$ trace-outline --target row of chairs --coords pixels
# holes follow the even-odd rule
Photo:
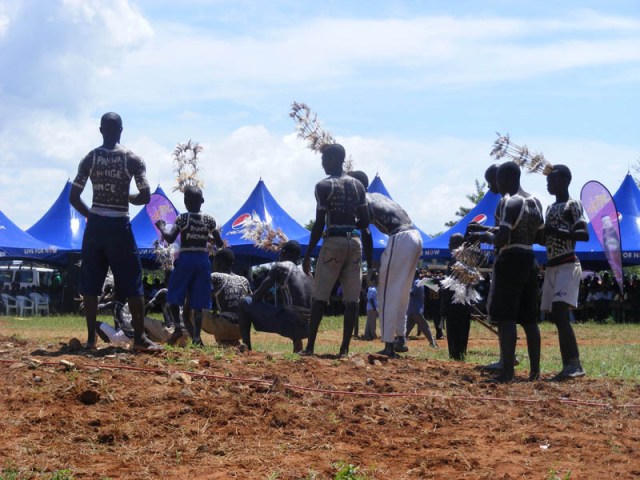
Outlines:
[[[3,293],[1,296],[4,306],[4,313],[10,316],[12,312],[16,315],[23,317],[27,314],[30,315],[41,314],[49,315],[49,296],[33,292],[27,296],[29,297],[20,295],[15,296]]]

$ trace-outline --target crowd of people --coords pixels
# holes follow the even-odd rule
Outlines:
[[[575,242],[589,239],[581,204],[568,195],[571,173],[565,165],[555,165],[546,178],[549,192],[557,200],[543,213],[540,201],[520,188],[520,167],[512,161],[490,166],[484,176],[491,190],[503,196],[495,212],[495,228],[471,223],[465,235],[451,236],[450,249],[457,253],[480,243],[494,244],[492,272],[477,288],[480,300],[462,301],[448,288],[439,287],[438,277],[418,269],[423,239],[405,210],[387,196],[368,192],[368,176],[362,171],[344,172],[345,148],[338,144],[326,144],[322,150],[322,166],[327,176],[315,184],[316,215],[305,253],[296,240],[280,244],[280,258],[252,285],[248,278],[233,273],[234,253],[223,244],[215,219],[201,210],[205,198],[201,189],[193,184],[183,188],[186,213],[180,214],[170,228],[161,220],[155,222],[165,242],[172,243],[181,235],[179,255],[165,285],[159,280],[143,281],[140,260],[128,217],[129,204],[143,205],[149,202],[150,192],[143,160],[121,144],[122,118],[113,112],[102,115],[100,130],[104,142],[81,160],[70,194],[71,204],[88,219],[83,241],[79,290],[87,323],[87,349],[96,349],[98,337],[105,341],[127,343],[136,351],[153,353],[164,348],[159,343],[203,345],[201,331],[212,334],[218,344],[252,350],[251,329],[280,335],[291,340],[294,353],[314,355],[320,325],[339,286],[342,303],[343,329],[338,355],[347,357],[353,336],[358,334],[360,313],[367,316],[361,339],[374,340],[380,335],[384,347],[377,353],[392,359],[409,350],[407,339],[414,327],[426,336],[432,348],[446,335],[449,357],[460,361],[465,358],[472,314],[486,312],[488,320],[497,326],[501,359],[492,366],[496,371],[495,382],[510,382],[514,377],[516,323],[525,330],[530,363],[529,380],[540,378],[540,320],[545,314],[557,327],[564,369],[556,376],[559,380],[584,376],[572,322],[592,317],[603,322],[614,302],[634,306],[640,293],[635,280],[629,283],[628,298],[615,297],[609,276],[589,277],[581,284],[581,266],[574,252]],[[389,238],[379,262],[374,262],[370,225],[374,225]],[[540,289],[540,270],[532,251],[533,242],[546,245],[548,261]],[[445,273],[455,278],[464,257],[455,254]],[[105,309],[114,313],[114,327],[97,321],[97,312]],[[91,208],[80,197],[89,179],[94,189]],[[145,316],[145,309],[161,308],[162,322]],[[615,319],[633,318],[633,308],[621,308]],[[312,271],[312,255],[321,238],[322,244]],[[216,249],[212,267],[209,246],[212,242]],[[139,192],[128,193],[132,178]],[[109,270],[114,281],[104,286]],[[433,321],[433,334],[427,320]]]

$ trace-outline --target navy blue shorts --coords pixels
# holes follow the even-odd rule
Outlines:
[[[189,296],[189,305],[194,310],[206,310],[211,309],[211,264],[207,252],[181,252],[175,264],[175,267],[170,276],[167,295],[167,303],[171,305],[182,305],[188,293]]]
[[[108,217],[90,214],[85,229],[82,246],[82,256],[79,291],[81,295],[98,296],[102,293],[103,286],[109,267],[113,273],[116,293],[121,298],[143,296],[142,270],[137,246],[128,217]]]
[[[539,268],[532,251],[512,250],[501,251],[496,261],[493,279],[494,284],[489,313],[493,321],[515,321],[521,325],[539,322],[539,284],[538,280]]]
[[[274,333],[294,340],[308,338],[308,328],[309,330],[308,315],[282,307],[276,307],[270,304],[259,301],[255,301],[250,297],[245,297],[241,303],[241,307],[248,315],[256,331]]]

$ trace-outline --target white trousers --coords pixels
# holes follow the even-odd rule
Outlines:
[[[406,313],[415,272],[419,259],[422,253],[422,239],[417,229],[411,229],[391,236],[381,258],[378,288],[378,295],[382,340],[386,343],[394,342],[396,336],[404,336],[406,327]]]

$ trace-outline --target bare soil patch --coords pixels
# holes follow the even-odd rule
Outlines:
[[[509,385],[486,384],[487,376],[472,364],[410,358],[386,362],[362,354],[343,359],[324,356],[293,360],[281,354],[227,352],[218,359],[195,349],[152,356],[107,347],[93,353],[71,349],[67,343],[38,344],[0,335],[0,466],[17,470],[26,478],[48,478],[57,470],[70,468],[74,478],[138,479],[143,478],[280,479],[335,478],[338,462],[359,467],[360,478],[399,479],[445,478],[468,479],[564,478],[571,471],[570,478],[638,478],[640,474],[640,387],[637,383],[586,378],[566,383],[520,381]]]

